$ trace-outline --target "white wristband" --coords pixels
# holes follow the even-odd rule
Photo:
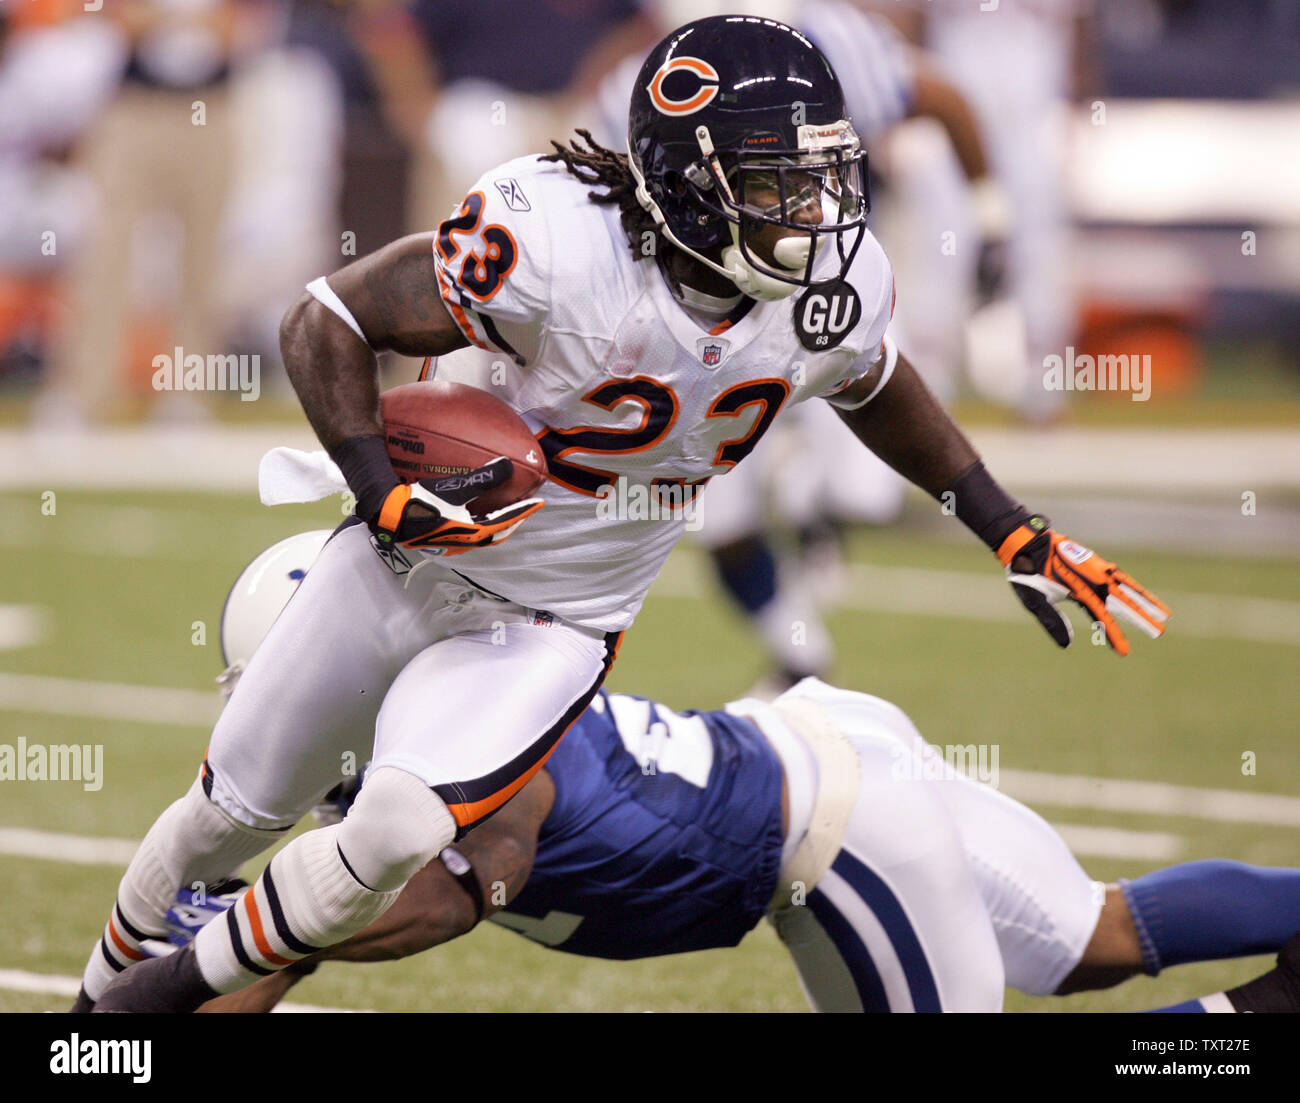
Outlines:
[[[326,278],[322,276],[312,281],[306,286],[306,290],[319,302],[337,316],[369,347],[369,343],[352,313],[328,284]]]
[[[837,396],[832,396],[826,399],[830,404],[843,411],[850,411],[859,409],[874,399],[891,378],[897,362],[898,350],[890,335],[886,334],[882,341],[882,347],[884,359],[884,366],[880,378],[875,386],[868,395],[859,401],[850,404],[840,401]]]

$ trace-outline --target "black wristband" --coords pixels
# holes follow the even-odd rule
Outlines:
[[[440,853],[439,858],[448,872],[457,882],[470,898],[475,910],[475,926],[483,920],[485,905],[482,888],[470,863],[459,850],[447,845]]]
[[[350,438],[330,452],[330,457],[340,469],[357,500],[356,514],[368,523],[376,519],[389,492],[400,483],[391,463],[384,438],[377,434]]]
[[[947,503],[949,493],[956,516],[988,546],[996,552],[1008,535],[1032,516],[1025,507],[1007,495],[987,471],[982,462],[978,462],[957,477],[939,496],[941,502]]]

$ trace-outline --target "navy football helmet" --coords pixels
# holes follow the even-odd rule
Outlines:
[[[629,160],[639,199],[669,242],[732,280],[747,296],[778,300],[811,283],[844,276],[863,237],[868,209],[865,152],[848,118],[840,83],[821,52],[802,33],[778,21],[756,16],[733,15],[699,19],[676,30],[653,49],[639,72],[629,111]],[[757,255],[750,238],[767,225],[797,232],[777,234],[769,260]],[[815,281],[813,266],[833,239],[840,265],[832,272],[823,264]],[[703,253],[722,245],[721,264]]]

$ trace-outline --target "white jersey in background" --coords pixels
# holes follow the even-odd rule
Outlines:
[[[455,570],[489,591],[589,628],[615,632],[630,625],[662,564],[683,532],[703,482],[726,472],[752,450],[778,412],[808,398],[831,395],[865,373],[878,360],[894,297],[890,267],[876,240],[867,232],[846,279],[857,300],[825,305],[802,293],[780,301],[757,302],[741,317],[706,330],[679,306],[655,262],[633,256],[615,207],[595,204],[566,167],[534,158],[512,160],[476,182],[459,214],[442,225],[435,248],[442,297],[467,339],[495,356],[489,379],[484,380],[480,359],[442,358],[431,365],[434,376],[484,386],[520,413],[539,437],[551,474],[541,493],[548,504],[507,542],[457,556]],[[809,351],[796,329],[797,313],[809,328],[826,327],[827,350]],[[829,245],[818,268],[827,278],[838,271],[839,257]],[[647,519],[645,503],[666,503]]]

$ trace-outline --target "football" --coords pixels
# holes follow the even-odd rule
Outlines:
[[[547,464],[536,439],[520,416],[500,399],[469,385],[443,381],[423,381],[398,386],[381,394],[381,408],[389,457],[399,477],[407,482],[468,472],[501,455],[510,459],[515,467],[510,480],[472,501],[472,513],[484,514],[535,494],[547,477]]]

